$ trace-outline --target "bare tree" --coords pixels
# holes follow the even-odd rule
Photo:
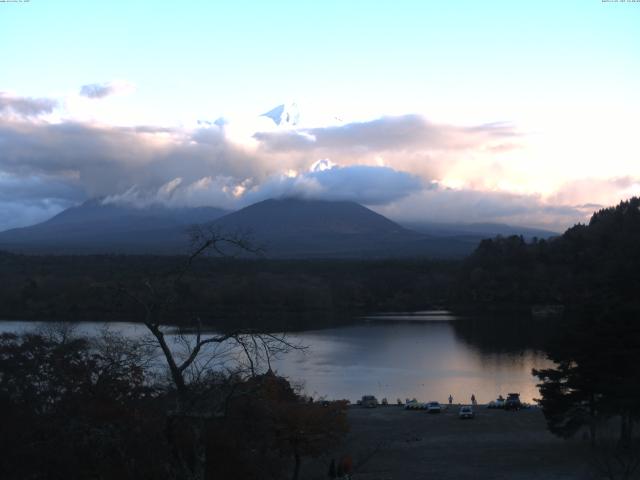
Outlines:
[[[214,228],[198,227],[191,230],[191,252],[181,266],[164,278],[144,277],[138,285],[119,285],[117,290],[138,305],[143,313],[142,322],[150,333],[161,352],[175,390],[175,408],[167,414],[167,433],[177,467],[172,475],[178,478],[203,479],[205,475],[206,455],[204,436],[206,419],[222,413],[234,389],[230,382],[217,382],[218,396],[213,400],[210,389],[202,389],[203,379],[211,379],[211,370],[225,368],[234,375],[228,375],[227,379],[236,379],[244,375],[255,376],[263,367],[271,368],[271,359],[279,354],[302,347],[291,343],[283,336],[251,329],[238,329],[231,331],[207,333],[199,316],[195,315],[178,320],[166,314],[180,299],[182,282],[198,260],[210,254],[225,257],[250,254],[260,254],[261,250],[253,247],[245,234],[224,234]],[[178,432],[183,440],[187,429],[190,447],[186,449],[178,444]]]

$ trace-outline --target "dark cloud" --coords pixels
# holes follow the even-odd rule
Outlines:
[[[42,198],[42,199],[23,201],[8,201],[0,200],[0,231],[32,225],[46,220],[66,209],[74,205],[74,203],[55,199]]]
[[[84,190],[74,183],[72,179],[52,177],[30,176],[25,177],[13,175],[0,174],[0,201],[6,202],[13,201],[32,201],[36,202],[42,199],[55,200],[73,203],[83,200],[85,197]]]
[[[0,113],[7,112],[27,117],[34,117],[43,114],[51,113],[57,107],[57,102],[54,100],[46,98],[36,98],[18,97],[10,95],[4,92],[0,92]]]
[[[45,220],[84,199],[84,192],[67,179],[53,178],[46,178],[34,176],[23,177],[4,174],[0,174],[0,231],[28,225]]]

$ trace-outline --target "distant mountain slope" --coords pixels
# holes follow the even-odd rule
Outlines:
[[[215,208],[169,208],[159,205],[143,208],[103,203],[99,200],[92,200],[62,212],[49,220],[33,226],[0,232],[0,250],[28,253],[80,254],[118,253],[133,254],[183,254],[189,249],[188,226],[196,224],[211,225],[223,232],[249,234],[256,246],[263,247],[265,256],[275,258],[382,258],[415,257],[453,258],[468,255],[475,249],[482,237],[476,234],[463,235],[459,232],[427,234],[410,230],[355,202],[311,200],[295,198],[282,198],[262,201],[232,213]]]
[[[282,199],[271,199],[259,202],[225,216],[214,223],[229,228],[240,228],[249,227],[257,234],[264,234],[281,236],[307,234],[327,234],[350,235],[379,233],[388,234],[397,234],[408,233],[406,229],[385,217],[357,203],[348,201],[333,201],[311,200],[295,198],[286,198]]]
[[[419,232],[435,236],[443,237],[460,236],[472,236],[479,239],[501,236],[522,235],[526,240],[530,240],[535,237],[541,239],[546,239],[560,235],[560,233],[542,229],[518,226],[496,223],[457,223],[435,222],[401,222],[405,227]]]
[[[110,204],[104,204],[99,200],[94,199],[66,210],[46,221],[36,225],[0,232],[0,248],[29,253],[33,252],[42,253],[174,253],[186,245],[188,238],[185,231],[189,225],[211,222],[224,215],[227,211],[210,207],[188,208],[170,208],[159,205],[143,208]]]
[[[476,243],[430,237],[407,229],[379,214],[354,202],[311,200],[295,198],[265,200],[223,217],[214,223],[223,231],[249,232],[255,243],[263,247],[268,257],[334,257],[397,257],[418,256],[451,257],[467,255],[475,248]]]

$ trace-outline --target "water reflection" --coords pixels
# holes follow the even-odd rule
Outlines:
[[[458,318],[450,312],[446,310],[430,310],[428,311],[404,312],[389,312],[372,314],[361,317],[363,320],[371,322],[421,322],[448,321],[457,320]]]
[[[500,326],[487,327],[486,320],[478,319],[460,319],[451,321],[454,317],[447,312],[421,312],[410,316],[399,314],[376,315],[374,320],[347,326],[291,334],[291,339],[309,347],[305,352],[292,352],[275,361],[274,368],[294,382],[302,382],[308,394],[330,398],[346,398],[353,401],[368,393],[393,402],[397,399],[416,398],[423,401],[434,400],[445,402],[450,393],[456,402],[467,403],[473,393],[481,404],[512,391],[520,392],[522,400],[529,402],[539,395],[530,369],[550,366],[537,342],[542,342],[538,326],[528,328],[513,321]],[[110,328],[131,337],[137,337],[147,334],[143,325],[129,323],[111,323]],[[33,322],[0,322],[0,331],[24,332],[38,325]],[[105,325],[101,323],[84,322],[77,325],[77,333],[93,335]]]
[[[310,347],[308,353],[295,352],[275,363],[279,372],[293,379],[304,379],[307,393],[354,400],[365,394],[372,394],[394,401],[398,398],[413,398],[443,401],[451,394],[456,402],[468,402],[472,393],[483,404],[502,394],[513,391],[520,392],[523,400],[530,402],[539,395],[530,370],[550,365],[543,353],[529,349],[516,352],[500,352],[488,353],[479,348],[475,348],[456,334],[455,322],[426,322],[421,324],[407,323],[396,324],[380,323],[354,326],[297,334],[296,339]]]
[[[452,324],[455,331],[455,335],[472,347],[487,355],[494,353],[511,353],[516,354],[530,350],[543,351],[548,344],[555,330],[556,319],[531,319],[530,315],[519,315],[515,314],[510,316],[472,317],[457,318]]]

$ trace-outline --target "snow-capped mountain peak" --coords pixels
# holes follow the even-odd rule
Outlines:
[[[277,126],[296,126],[299,124],[300,114],[297,104],[294,102],[289,104],[283,104],[279,105],[265,113],[259,115],[272,119]]]

